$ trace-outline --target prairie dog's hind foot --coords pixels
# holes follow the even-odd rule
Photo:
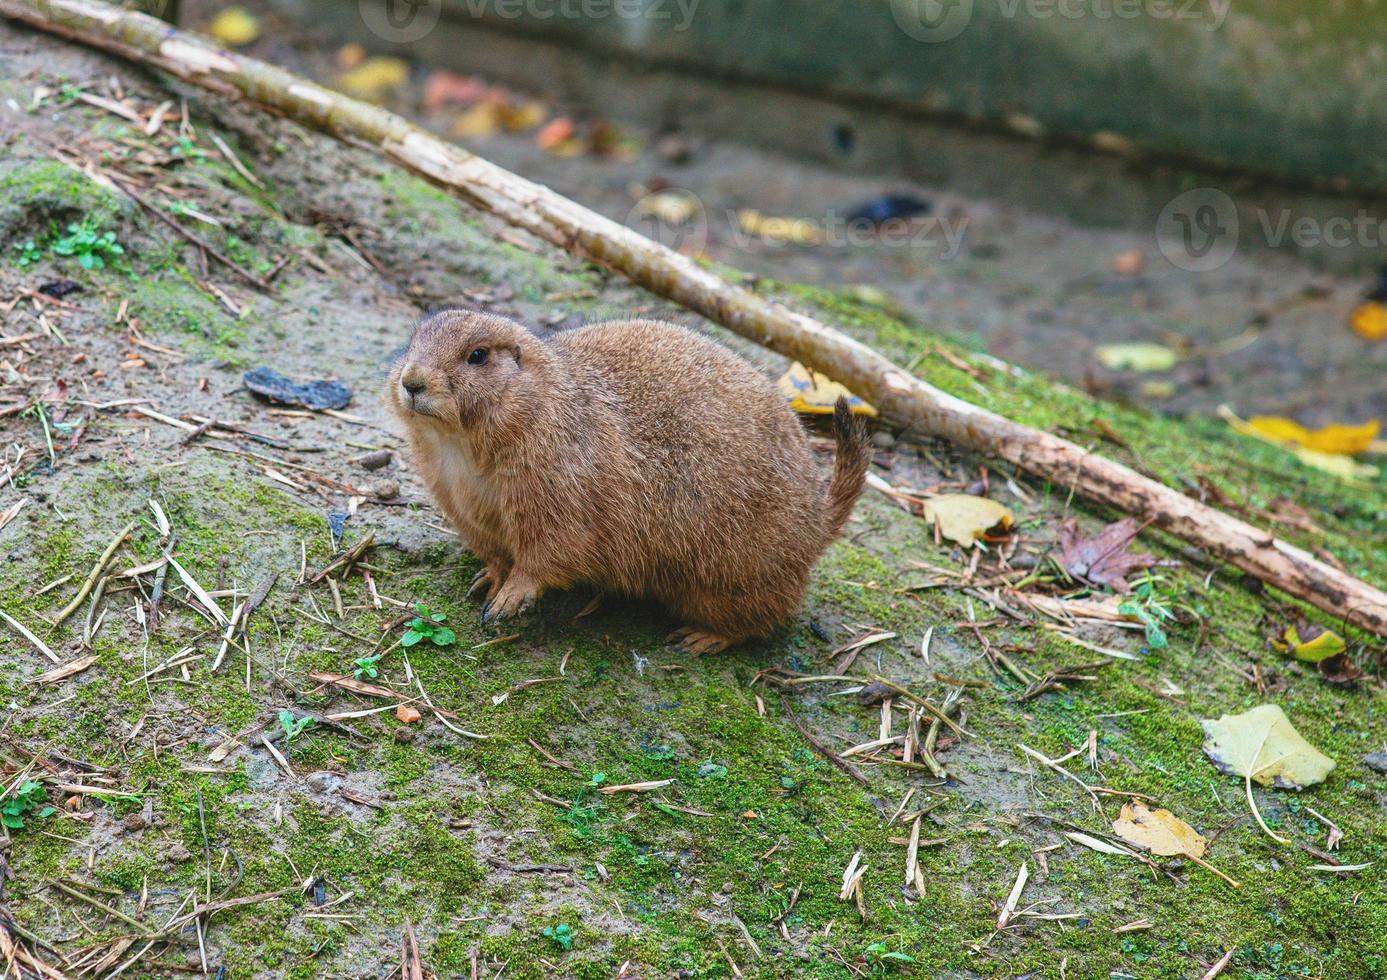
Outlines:
[[[696,655],[713,654],[719,653],[741,641],[737,639],[729,638],[700,627],[687,626],[676,630],[667,637],[665,642],[684,652]]]
[[[482,622],[507,619],[531,609],[543,591],[543,586],[529,576],[513,570],[507,577],[503,585],[482,605]]]
[[[473,578],[465,597],[470,600],[480,597],[487,601],[494,597],[504,584],[506,575],[495,566],[487,563]]]

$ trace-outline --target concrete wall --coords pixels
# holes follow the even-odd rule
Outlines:
[[[642,65],[780,86],[803,93],[887,103],[898,108],[948,114],[1045,134],[1113,134],[1154,152],[1379,190],[1387,183],[1387,4],[1368,0],[418,0],[420,20],[442,13],[442,24],[419,42],[469,64],[485,58],[486,36],[495,29],[518,37],[557,40],[628,69]],[[383,0],[306,0],[310,5],[373,8]],[[410,0],[391,0],[398,24],[405,21]]]

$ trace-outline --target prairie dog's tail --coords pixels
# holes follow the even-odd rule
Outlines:
[[[846,399],[840,396],[834,405],[833,428],[836,441],[836,457],[834,470],[826,494],[827,538],[830,542],[841,532],[864,488],[866,475],[871,456],[869,435],[866,424],[852,415]]]

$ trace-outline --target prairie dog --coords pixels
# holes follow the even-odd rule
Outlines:
[[[646,319],[586,325],[542,340],[514,321],[483,313],[449,310],[423,321],[391,372],[385,397],[403,425],[423,480],[464,543],[485,562],[468,595],[485,593],[483,619],[506,618],[529,608],[544,591],[584,583],[612,593],[655,597],[686,624],[671,639],[691,653],[714,652],[769,631],[800,609],[813,563],[842,529],[863,489],[869,454],[866,428],[840,400],[833,419],[838,455],[831,480],[823,481],[800,422],[770,382],[729,350],[680,326]]]

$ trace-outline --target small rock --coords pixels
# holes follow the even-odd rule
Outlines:
[[[134,833],[143,830],[147,825],[145,818],[136,812],[128,815],[121,821],[125,831],[129,833]]]
[[[304,781],[313,792],[321,794],[330,792],[341,783],[341,779],[336,773],[320,770],[308,774]]]
[[[407,744],[413,741],[416,737],[416,733],[413,729],[403,726],[396,729],[393,734],[394,740],[398,743],[403,744]]]
[[[389,450],[380,450],[368,454],[360,458],[359,462],[362,467],[368,471],[376,471],[390,464],[393,459],[393,453]]]
[[[1377,772],[1387,774],[1387,752],[1371,753],[1363,758],[1363,762],[1369,768]]]
[[[369,488],[376,498],[386,500],[393,499],[399,496],[400,488],[397,481],[388,479],[380,479],[372,482]]]
[[[395,712],[397,720],[405,724],[414,724],[421,720],[421,713],[416,709],[409,705],[401,704]]]
[[[182,843],[174,843],[166,849],[164,856],[165,862],[169,864],[180,864],[189,860],[191,855],[188,849]]]
[[[892,433],[882,430],[872,433],[871,439],[872,445],[877,448],[883,450],[890,450],[894,448],[896,443],[896,438]]]

